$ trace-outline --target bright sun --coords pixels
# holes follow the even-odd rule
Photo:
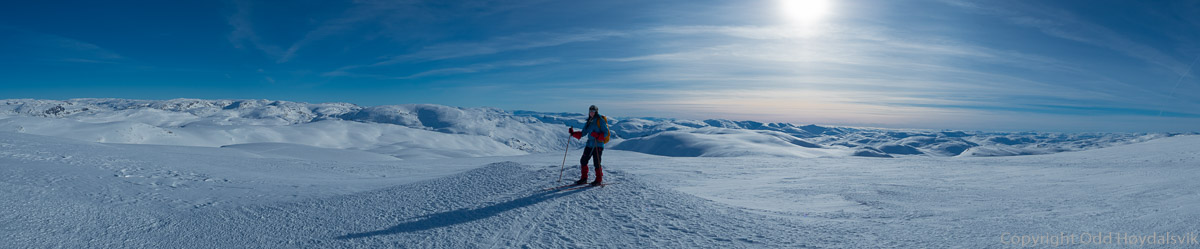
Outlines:
[[[783,16],[794,24],[799,24],[803,25],[812,23],[818,21],[828,15],[830,11],[830,0],[779,0],[779,6],[782,12]]]

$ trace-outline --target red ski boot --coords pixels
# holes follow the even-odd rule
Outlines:
[[[603,184],[603,173],[601,165],[597,165],[596,170],[596,177],[595,181],[590,184],[593,186],[598,186]]]
[[[575,182],[573,182],[577,185],[579,185],[586,184],[588,179],[588,173],[589,169],[587,165],[585,164],[581,166],[581,175],[580,179]]]

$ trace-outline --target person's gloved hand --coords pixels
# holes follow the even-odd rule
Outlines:
[[[599,132],[593,132],[589,135],[597,139],[601,139],[602,138],[602,134]]]
[[[582,132],[580,131],[574,131],[573,128],[569,128],[569,132],[573,138],[580,139],[582,138]]]

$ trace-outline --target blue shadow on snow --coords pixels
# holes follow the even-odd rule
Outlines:
[[[584,189],[577,189],[569,191],[543,191],[530,196],[475,209],[462,209],[422,216],[424,219],[403,223],[386,229],[368,232],[347,234],[336,238],[342,240],[393,234],[414,232],[460,224],[491,217],[507,211],[529,206],[554,198],[568,195],[582,191]]]

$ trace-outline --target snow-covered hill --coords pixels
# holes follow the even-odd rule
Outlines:
[[[1165,134],[988,133],[984,132],[898,130],[710,120],[701,121],[654,118],[609,118],[617,138],[605,153],[606,187],[559,191],[545,191],[559,180],[566,126],[581,127],[582,115],[423,105],[361,107],[342,103],[314,104],[260,100],[167,100],[82,99],[78,100],[0,100],[0,200],[0,240],[15,248],[65,247],[70,248],[367,248],[390,247],[445,248],[788,248],[819,247],[874,248],[1002,247],[1001,234],[1024,235],[1109,232],[1134,234],[1195,232],[1199,201],[1195,192],[1200,136]]]
[[[0,131],[47,135],[96,142],[217,147],[241,144],[270,143],[289,143],[322,148],[351,149],[380,153],[404,159],[518,155],[562,150],[566,146],[581,147],[579,142],[567,143],[565,127],[583,127],[584,114],[510,111],[493,108],[464,108],[427,104],[416,104],[364,107],[346,103],[309,103],[263,100],[210,100],[188,99],[160,100],[94,99],[51,100],[10,99],[0,101]],[[1086,134],[1021,132],[1017,133],[904,130],[822,126],[723,120],[682,120],[662,118],[625,118],[610,116],[609,121],[616,138],[610,148],[658,155],[692,157],[718,157],[764,155],[792,157],[831,157],[854,156],[889,157],[912,155],[947,156],[1003,156],[1043,154],[1091,149],[1145,141],[1176,134],[1090,133]]]
[[[665,131],[642,137],[629,139],[615,145],[611,149],[634,151],[657,155],[684,157],[725,157],[759,155],[765,155],[791,157],[822,157],[845,156],[846,151],[837,149],[827,149],[783,133],[772,131],[704,127],[685,131]]]
[[[851,157],[801,159],[767,156],[721,157],[664,157],[616,150],[605,154],[607,187],[560,191],[543,190],[555,185],[562,153],[543,153],[504,157],[395,160],[363,156],[361,151],[266,143],[208,147],[98,143],[38,135],[0,131],[0,204],[0,239],[13,248],[684,248],[1013,248],[1020,235],[1121,233],[1131,236],[1196,233],[1200,202],[1197,188],[1200,136],[1180,136],[1087,151],[1016,157],[905,157],[890,159]],[[1166,248],[1192,248],[1198,244],[1173,244]]]
[[[161,101],[113,99],[76,99],[66,101],[44,100],[0,100],[0,130],[63,137],[96,142],[198,146],[212,147],[250,143],[288,143],[327,148],[352,149],[382,153],[405,159],[513,155],[561,149],[566,143],[562,136],[548,136],[560,130],[558,126],[541,123],[531,118],[515,116],[498,109],[486,108],[458,108],[436,105],[407,105],[364,107],[343,103],[314,104],[263,100],[210,100],[180,99]]]

